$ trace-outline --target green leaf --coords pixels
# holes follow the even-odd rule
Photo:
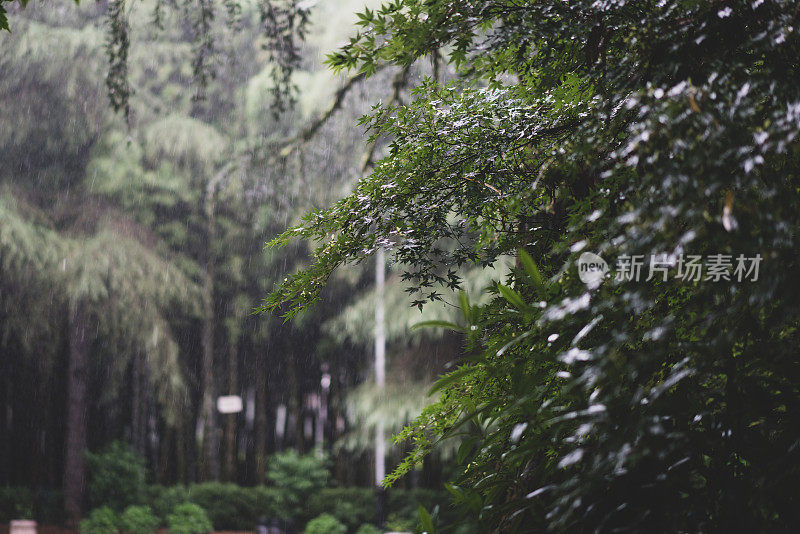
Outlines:
[[[535,288],[540,289],[544,284],[540,272],[536,264],[527,251],[523,249],[519,249],[519,259],[523,267],[523,268],[533,284]]]
[[[10,32],[10,28],[9,27],[5,9],[3,6],[2,2],[0,2],[0,30],[5,30]]]
[[[462,366],[456,370],[442,377],[433,385],[428,394],[430,395],[462,379],[466,376],[475,372],[475,368],[471,366]]]
[[[429,534],[435,534],[435,528],[431,516],[423,506],[420,504],[418,509],[420,521],[423,531]]]
[[[428,321],[424,321],[414,324],[411,328],[412,331],[417,330],[423,328],[431,328],[435,327],[440,328],[444,328],[456,331],[462,332],[466,332],[467,329],[454,323],[442,320],[430,320]]]
[[[462,314],[468,325],[473,323],[472,319],[471,308],[468,297],[462,289],[458,294],[460,309],[461,307]]]
[[[500,293],[508,302],[521,311],[527,307],[521,295],[509,287],[498,283],[497,285]]]

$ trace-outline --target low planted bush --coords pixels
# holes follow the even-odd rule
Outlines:
[[[311,520],[306,526],[304,530],[304,534],[347,534],[347,527],[333,516],[333,515],[325,513]]]
[[[162,486],[151,486],[146,489],[144,503],[150,507],[163,525],[167,524],[167,517],[177,505],[189,502],[195,503],[204,509],[216,530],[251,530],[260,518],[291,518],[289,514],[281,512],[279,505],[281,489],[262,486],[244,487],[228,483],[217,483],[210,482],[195,485],[166,487]]]
[[[114,510],[107,506],[92,509],[88,517],[81,521],[79,526],[80,534],[116,534],[118,531],[118,517]]]
[[[383,534],[384,531],[374,525],[368,523],[366,524],[362,524],[355,532],[355,534]]]
[[[348,532],[355,532],[362,524],[375,524],[376,498],[374,489],[358,487],[336,488],[317,487],[325,480],[321,476],[308,484],[299,484],[297,470],[293,476],[284,470],[282,476],[288,481],[294,478],[294,485],[244,487],[228,483],[207,483],[174,487],[151,486],[146,489],[142,504],[149,507],[161,525],[167,525],[169,516],[177,506],[186,503],[196,504],[204,509],[215,530],[252,530],[261,518],[291,520],[298,525],[303,525],[323,514],[330,515],[346,526]],[[427,489],[390,489],[387,494],[387,507],[397,525],[417,525],[419,506],[431,511],[437,510],[437,516],[441,524],[451,524],[457,515],[446,492]]]
[[[350,487],[352,488],[325,488],[312,495],[307,502],[305,509],[306,516],[298,519],[307,521],[324,513],[331,514],[348,527],[352,531],[360,525],[375,521],[376,497],[374,490],[369,488]]]
[[[10,488],[0,488],[0,523],[6,523],[16,519],[27,519],[31,517],[33,506],[33,496],[31,491],[26,488],[12,487]]]
[[[295,518],[303,517],[304,508],[310,497],[320,491],[328,485],[329,473],[325,461],[318,458],[314,455],[300,455],[293,451],[286,451],[271,456],[268,463],[267,480],[269,485],[279,489],[277,506],[281,512]]]
[[[148,506],[130,506],[120,515],[118,523],[119,529],[122,534],[152,534],[156,532],[160,523],[159,519]]]
[[[144,493],[145,496],[143,504],[147,505],[159,519],[161,525],[166,525],[168,516],[176,506],[183,503],[190,502],[189,491],[185,486],[164,486],[154,485],[147,487]]]
[[[259,517],[263,516],[267,517],[271,516],[274,510],[272,503],[265,503],[265,499],[258,499],[256,488],[246,488],[230,483],[204,483],[191,486],[188,492],[189,500],[204,508],[216,530],[251,530]]]
[[[177,505],[173,511],[167,516],[167,524],[170,534],[206,534],[212,532],[213,526],[207,514],[203,508],[196,504],[187,502]]]
[[[43,523],[60,523],[63,519],[63,495],[60,491],[44,489],[33,489],[22,487],[0,488],[0,523],[7,523],[16,519],[34,519]]]
[[[144,497],[145,479],[144,459],[133,452],[127,444],[118,441],[112,443],[99,453],[85,452],[87,465],[88,479],[87,487],[90,503],[92,507],[108,506],[118,512],[133,504],[140,504]]]
[[[419,517],[419,510],[420,506],[431,512],[435,510],[441,524],[447,525],[454,524],[458,516],[458,512],[452,505],[452,499],[447,493],[436,490],[419,488],[410,490],[394,490],[390,489],[387,493],[387,503],[389,511],[398,523],[398,525],[416,525]]]

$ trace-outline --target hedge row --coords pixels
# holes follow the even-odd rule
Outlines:
[[[63,496],[60,491],[39,489],[35,490],[22,487],[0,487],[0,523],[7,523],[14,519],[35,518],[42,523],[59,524],[64,520],[63,506]]]
[[[292,519],[295,525],[303,525],[308,521],[324,513],[331,514],[353,531],[363,524],[375,522],[375,492],[369,488],[326,488],[316,491],[304,502],[279,488],[262,486],[246,487],[224,483],[204,483],[187,486],[147,486],[142,502],[135,503],[149,506],[164,525],[168,515],[178,503],[193,502],[205,509],[216,530],[251,530],[260,518]],[[24,488],[0,488],[0,523],[6,523],[13,519],[32,517],[41,523],[56,524],[63,520],[60,491],[34,491]],[[387,504],[391,516],[401,520],[415,523],[419,504],[430,510],[439,505],[440,517],[445,519],[452,514],[446,492],[425,489],[411,490],[394,489],[388,491]],[[286,510],[293,510],[294,514],[287,514]]]
[[[168,487],[148,486],[145,502],[163,520],[175,504],[184,501],[194,502],[205,509],[217,530],[250,530],[260,518],[292,519],[295,525],[303,525],[310,520],[324,513],[331,514],[353,531],[364,523],[374,523],[376,500],[374,490],[367,488],[324,488],[313,493],[306,502],[300,502],[279,488],[261,486],[253,487],[242,487],[234,484],[216,483],[203,483],[187,487],[177,486]],[[444,519],[452,515],[449,505],[448,495],[444,492],[423,489],[409,490],[396,489],[388,491],[387,503],[390,514],[402,520],[415,523],[420,505],[430,510],[439,505],[440,516]],[[295,514],[286,514],[287,510],[295,510]]]

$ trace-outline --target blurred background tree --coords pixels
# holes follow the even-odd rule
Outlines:
[[[66,0],[50,4],[3,4],[10,14],[12,33],[1,33],[0,163],[0,382],[0,485],[35,488],[38,492],[63,491],[67,515],[75,519],[87,509],[84,450],[98,451],[121,439],[143,460],[147,482],[167,485],[220,479],[247,485],[269,482],[269,457],[287,448],[305,455],[321,442],[337,485],[371,484],[373,443],[368,413],[392,414],[386,432],[396,432],[420,412],[426,388],[460,344],[458,338],[408,330],[417,312],[407,309],[398,273],[390,272],[387,298],[399,314],[389,322],[389,397],[370,396],[372,267],[364,264],[338,272],[325,293],[325,305],[291,321],[251,314],[285,272],[306,265],[312,257],[305,243],[277,251],[262,246],[309,209],[326,206],[349,191],[362,172],[365,161],[387,150],[387,139],[365,147],[358,121],[375,100],[405,95],[397,69],[382,71],[371,80],[333,75],[323,64],[323,56],[346,39],[361,3],[318,2],[306,22],[292,20],[294,54],[282,55],[273,43],[286,39],[290,2],[211,2],[195,8],[181,3],[79,3]],[[226,393],[242,396],[244,413],[224,416],[216,413],[215,398]],[[442,466],[434,462],[408,486],[441,484]],[[424,61],[406,73],[412,82],[435,70]],[[452,309],[426,310],[425,317],[452,318]],[[320,382],[324,374],[330,377],[325,396]],[[402,449],[390,451],[392,461],[400,461]]]

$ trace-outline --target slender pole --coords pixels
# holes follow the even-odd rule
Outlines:
[[[375,339],[374,351],[375,355],[375,382],[379,397],[385,386],[385,346],[386,342],[385,323],[384,289],[385,283],[385,253],[383,248],[379,248],[376,254],[376,270]],[[377,510],[376,518],[379,526],[382,526],[386,516],[385,494],[381,484],[386,474],[385,456],[386,452],[384,421],[379,418],[376,426],[375,443],[375,482],[377,494]]]

